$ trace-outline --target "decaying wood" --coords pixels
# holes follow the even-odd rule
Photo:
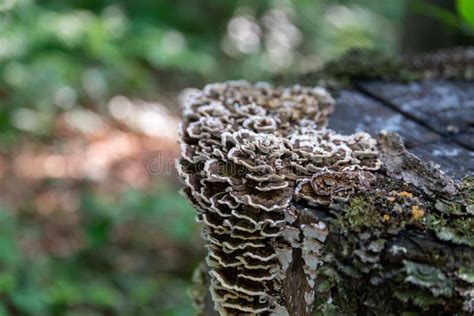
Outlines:
[[[399,179],[408,184],[414,185],[416,188],[420,189],[427,195],[435,197],[437,196],[447,198],[455,196],[459,193],[452,179],[431,163],[424,163],[417,157],[406,150],[400,136],[396,134],[384,132],[380,136],[378,140],[380,153],[380,157],[383,162],[386,169],[386,173],[390,178]]]
[[[466,99],[466,105],[453,91],[452,98],[461,104],[453,104],[449,118],[436,113],[426,116],[427,109],[421,107],[410,112],[409,102],[422,103],[425,96],[417,92],[418,101],[408,92],[404,103],[393,98],[403,98],[403,83],[396,83],[383,91],[372,88],[383,83],[363,81],[356,84],[356,89],[335,89],[336,111],[329,119],[329,127],[346,134],[362,130],[375,135],[382,129],[389,130],[378,134],[376,141],[361,134],[350,136],[328,133],[323,127],[331,110],[327,96],[319,89],[314,96],[325,114],[319,115],[305,107],[292,110],[292,97],[281,103],[267,98],[268,93],[277,98],[288,93],[265,86],[263,95],[247,83],[229,88],[254,95],[236,97],[224,87],[210,88],[189,105],[181,132],[183,156],[177,166],[187,186],[187,195],[204,225],[204,234],[209,252],[207,262],[198,271],[192,297],[202,315],[232,315],[260,314],[291,315],[466,315],[474,313],[474,156],[469,141],[463,143],[460,136],[472,134],[469,118],[457,113],[471,113],[473,104]],[[358,159],[348,161],[304,152],[324,146],[321,138],[349,146],[346,153]],[[264,238],[255,247],[264,246],[268,251],[247,250],[243,244],[254,238]],[[270,230],[268,225],[249,228],[246,218],[255,215],[255,222],[270,223],[279,230]],[[459,130],[444,130],[426,120],[441,119],[445,126],[459,126]],[[299,129],[293,128],[308,115],[317,123]],[[275,278],[263,271],[251,267],[260,265],[275,272]],[[226,207],[216,209],[216,197],[221,198]],[[453,83],[459,87],[474,87],[472,83]],[[398,89],[401,95],[388,95],[389,89]],[[415,85],[436,87],[437,81]],[[242,102],[260,106],[242,109]],[[242,250],[236,244],[235,231],[242,243]],[[233,209],[241,223],[230,215]],[[241,235],[241,229],[250,229],[248,234]],[[356,154],[362,147],[367,152]],[[471,93],[459,88],[461,94]],[[260,195],[267,190],[272,195]],[[232,113],[237,102],[237,113]],[[245,261],[248,256],[256,260]]]
[[[427,315],[469,315],[474,307],[472,268],[474,264],[474,217],[471,208],[473,189],[472,178],[460,186],[455,186],[450,178],[406,151],[397,134],[385,133],[378,138],[382,160],[386,169],[386,173],[375,188],[353,198],[338,210],[330,210],[331,218],[327,219],[330,233],[325,248],[329,257],[327,266],[330,283],[328,292],[332,295],[333,304],[323,303],[319,308],[325,312],[331,310],[339,314],[384,315],[400,315],[404,313],[413,313]]]

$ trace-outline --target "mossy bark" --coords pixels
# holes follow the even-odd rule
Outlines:
[[[385,154],[386,175],[380,177],[377,184],[369,191],[353,196],[348,203],[316,211],[328,224],[330,233],[324,247],[325,264],[320,272],[322,280],[319,287],[318,301],[315,307],[318,314],[355,315],[467,315],[474,311],[474,258],[474,178],[467,178],[450,188],[451,180],[436,170],[405,151],[400,152],[401,141],[394,135],[384,135],[379,141],[382,150]],[[403,174],[404,169],[410,170],[410,175]],[[393,165],[392,157],[400,162]],[[394,176],[399,171],[400,177]]]
[[[321,258],[323,264],[317,270],[315,301],[311,311],[306,310],[308,291],[301,248],[295,251],[282,290],[290,315],[470,315],[474,313],[474,177],[467,177],[461,181],[455,181],[430,163],[421,160],[407,151],[398,135],[389,133],[379,135],[378,142],[383,168],[377,174],[376,183],[367,190],[354,194],[347,202],[315,207],[300,201],[291,201],[297,210],[299,223],[306,225],[323,221],[329,229],[329,234],[323,246]],[[453,53],[445,52],[422,59],[412,58],[394,61],[373,53],[351,53],[341,60],[330,64],[321,73],[309,74],[301,78],[286,78],[284,82],[297,82],[308,85],[320,84],[335,89],[349,85],[357,78],[388,79],[402,81],[437,78],[471,79],[474,72],[471,55],[458,50]],[[209,293],[200,291],[205,297],[198,298],[201,315],[216,315]],[[202,275],[200,288],[206,288],[206,270],[200,270]]]

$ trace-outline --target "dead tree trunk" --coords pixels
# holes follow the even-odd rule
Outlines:
[[[416,315],[466,315],[474,313],[474,148],[472,127],[474,83],[437,80],[412,83],[369,82],[359,81],[348,88],[333,89],[334,100],[323,88],[276,88],[263,84],[251,85],[244,82],[233,82],[208,86],[188,102],[181,131],[182,154],[176,166],[186,185],[184,192],[194,206],[203,225],[203,234],[208,252],[206,263],[197,275],[198,284],[193,291],[193,299],[204,315]],[[325,128],[329,116],[329,126],[337,132]]]

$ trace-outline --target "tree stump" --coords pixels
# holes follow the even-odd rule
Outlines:
[[[409,82],[352,80],[350,86],[332,88],[330,95],[325,89],[300,87],[275,88],[267,84],[249,84],[241,81],[210,85],[188,100],[180,133],[182,153],[176,167],[185,184],[184,193],[197,211],[208,253],[205,264],[197,271],[193,299],[203,315],[466,315],[474,313],[474,199],[474,82],[439,79]]]

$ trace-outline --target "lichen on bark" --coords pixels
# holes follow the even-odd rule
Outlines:
[[[429,197],[419,189],[401,180],[381,178],[374,189],[352,197],[345,206],[330,210],[331,217],[326,219],[330,233],[324,248],[327,258],[325,269],[320,272],[327,277],[327,284],[323,291],[332,297],[331,302],[323,301],[315,308],[321,312],[335,310],[343,314],[398,315],[405,314],[432,314],[441,315],[468,314],[473,312],[473,267],[474,257],[473,242],[474,218],[467,211],[472,190],[472,178],[466,178],[461,186],[461,199],[446,200],[438,197]],[[440,203],[449,206],[441,210],[434,206]],[[456,213],[446,210],[449,209],[457,209]]]

